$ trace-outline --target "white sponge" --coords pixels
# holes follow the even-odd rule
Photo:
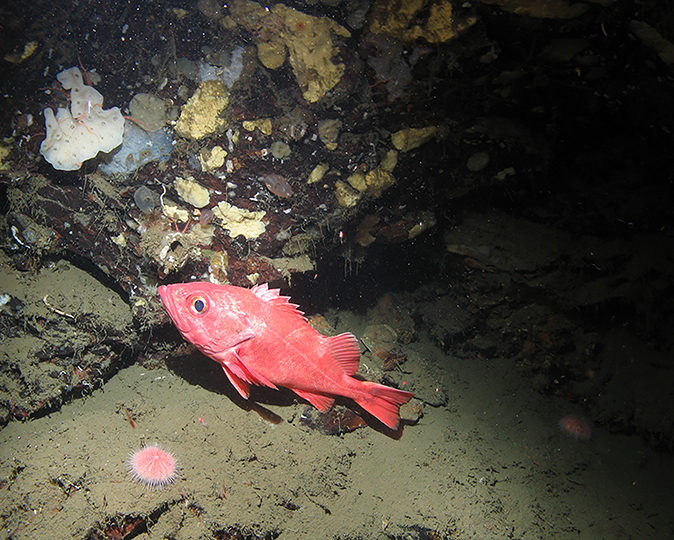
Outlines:
[[[44,113],[47,135],[41,145],[40,152],[55,169],[68,171],[79,169],[83,162],[94,157],[100,152],[110,152],[122,143],[124,128],[124,119],[119,109],[115,107],[108,110],[103,110],[103,96],[92,87],[85,85],[81,73],[77,66],[58,73],[57,77],[65,90],[71,90],[71,102],[70,111],[59,107],[55,116],[51,108],[44,108]]]

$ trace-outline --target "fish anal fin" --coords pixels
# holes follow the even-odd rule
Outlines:
[[[306,319],[303,312],[299,310],[297,305],[290,302],[290,297],[286,296],[280,296],[280,289],[269,289],[267,283],[253,286],[250,290],[259,298],[264,301],[274,305],[279,310],[289,314],[298,316],[301,320],[306,321]]]
[[[352,333],[347,332],[331,337],[327,338],[328,346],[330,351],[344,372],[348,375],[354,375],[359,367],[360,355],[360,350],[358,340]]]
[[[293,392],[313,405],[317,409],[322,412],[326,412],[331,408],[334,403],[334,399],[328,396],[311,392],[305,390],[301,390],[293,388]]]

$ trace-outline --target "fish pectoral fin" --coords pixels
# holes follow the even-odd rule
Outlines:
[[[232,384],[244,399],[248,399],[250,394],[250,387],[249,383],[243,380],[232,372],[225,364],[221,364],[223,370]]]
[[[225,363],[231,372],[240,379],[248,383],[262,386],[266,386],[274,389],[278,389],[278,387],[268,379],[250,368],[249,368],[236,351],[232,351],[229,355],[228,359]]]
[[[292,388],[293,392],[310,403],[321,412],[326,412],[331,408],[334,403],[334,399],[328,396],[311,392],[305,390],[301,390]]]
[[[360,349],[357,338],[351,333],[348,332],[332,337],[327,338],[328,346],[330,351],[344,372],[348,375],[354,375],[359,367],[360,355]]]

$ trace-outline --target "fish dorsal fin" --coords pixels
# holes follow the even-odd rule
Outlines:
[[[306,319],[303,312],[298,309],[298,305],[289,302],[290,297],[286,296],[280,296],[280,289],[269,289],[267,283],[253,286],[250,290],[260,299],[274,305],[278,309],[286,313],[299,316],[304,322]]]
[[[358,340],[352,333],[347,332],[336,336],[327,338],[329,349],[332,354],[342,369],[347,375],[351,375],[355,374],[358,368],[360,359],[360,350]]]

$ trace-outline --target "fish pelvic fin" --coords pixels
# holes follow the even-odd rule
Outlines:
[[[243,380],[237,376],[225,365],[221,364],[222,368],[230,382],[244,399],[248,399],[250,394],[250,387],[249,383]]]
[[[389,387],[376,383],[368,381],[363,381],[364,389],[369,395],[368,397],[356,400],[356,403],[378,419],[392,430],[397,430],[399,426],[399,407],[411,400],[414,395],[413,393]]]
[[[293,387],[293,392],[313,405],[317,409],[322,412],[326,412],[331,408],[334,403],[334,398],[329,397],[322,394],[315,393],[304,390],[294,389]]]
[[[357,338],[351,333],[347,332],[336,336],[327,338],[328,346],[331,353],[345,373],[350,376],[355,374],[358,368],[360,359],[360,348]]]

